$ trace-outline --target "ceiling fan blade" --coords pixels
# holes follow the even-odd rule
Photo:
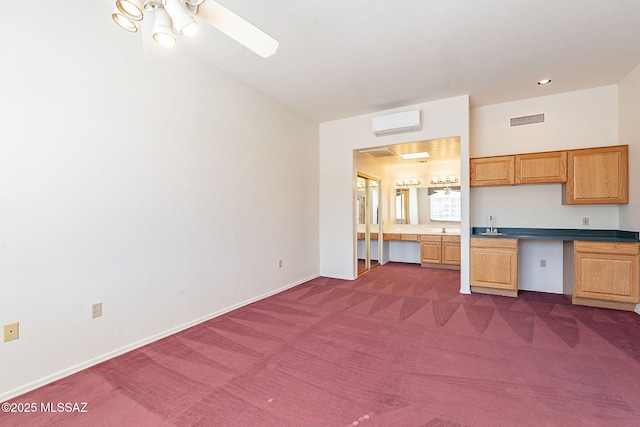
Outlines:
[[[280,45],[278,41],[222,5],[213,0],[205,0],[198,8],[197,17],[204,21],[262,57],[266,58],[274,54]]]

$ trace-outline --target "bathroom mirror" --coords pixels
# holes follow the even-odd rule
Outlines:
[[[395,191],[395,224],[428,224],[435,221],[460,222],[461,218],[461,193],[459,187],[448,187],[444,188],[432,187],[414,187],[412,188],[397,188]]]

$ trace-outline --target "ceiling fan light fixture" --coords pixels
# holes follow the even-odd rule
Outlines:
[[[182,27],[179,31],[181,34],[187,37],[192,37],[196,35],[198,31],[198,26],[197,21],[196,23],[194,19],[194,22],[188,24]]]
[[[132,20],[139,21],[143,19],[144,15],[145,0],[116,0],[116,8],[126,16]]]
[[[162,47],[171,48],[175,46],[176,40],[175,34],[173,30],[171,18],[164,7],[158,7],[154,12],[154,24],[152,32],[154,40],[159,43]]]
[[[112,13],[112,18],[116,24],[125,30],[129,32],[136,33],[139,29],[139,22],[131,19],[123,13],[116,7]]]
[[[198,11],[197,16],[203,21],[211,25],[220,31],[260,56],[266,58],[276,53],[280,44],[277,40],[244,19],[216,1],[208,0],[198,6]]]
[[[195,19],[187,10],[184,4],[179,0],[166,0],[165,9],[171,18],[174,26],[179,33],[188,37],[192,37],[195,36],[198,30],[198,25]]]

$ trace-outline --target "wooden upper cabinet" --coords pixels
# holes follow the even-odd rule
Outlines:
[[[628,147],[626,145],[568,151],[567,159],[568,175],[563,194],[563,204],[628,204]]]
[[[470,186],[484,186],[507,185],[511,185],[515,184],[515,176],[514,172],[515,166],[515,156],[512,155],[508,156],[474,158],[470,159]]]
[[[546,183],[564,183],[567,179],[567,151],[559,151],[557,152],[547,152],[515,155],[515,184],[521,184]]]

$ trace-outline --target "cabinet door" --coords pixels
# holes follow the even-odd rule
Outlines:
[[[502,156],[498,157],[475,158],[470,160],[470,186],[512,185],[515,183],[514,171],[515,156]]]
[[[441,237],[437,236],[422,235],[420,238],[420,255],[422,263],[441,263]]]
[[[564,183],[567,179],[567,152],[564,151],[560,152],[552,152],[525,154],[515,156],[515,180],[516,184],[549,183]]]
[[[444,264],[460,265],[461,252],[460,247],[460,236],[442,236],[442,252],[441,257],[443,265]]]
[[[640,245],[632,243],[574,242],[574,293],[575,297],[640,304],[640,275],[639,271],[640,259]]]
[[[563,204],[628,204],[628,146],[607,147],[568,151],[568,173],[567,182],[564,189]]]
[[[512,290],[517,291],[518,287],[517,252],[517,239],[472,238],[470,252],[470,285],[479,287]]]

